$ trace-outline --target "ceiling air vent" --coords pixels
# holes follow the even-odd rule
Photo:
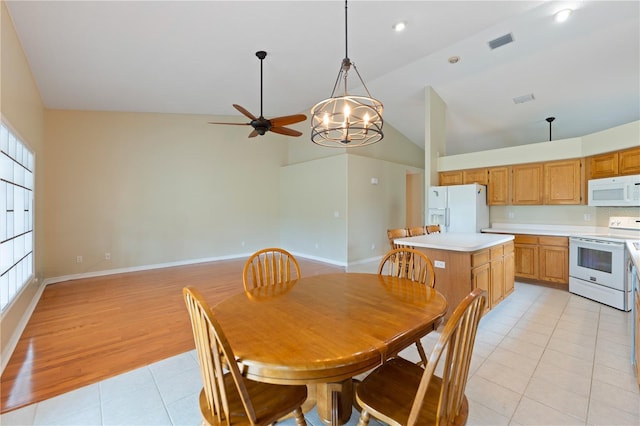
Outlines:
[[[513,100],[515,104],[519,104],[535,100],[533,93],[529,94],[528,94],[520,96],[513,98]]]
[[[507,34],[492,40],[488,42],[490,48],[493,50],[497,48],[510,43],[513,42],[513,37],[511,33]]]

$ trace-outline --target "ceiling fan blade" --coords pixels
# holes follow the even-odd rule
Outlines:
[[[234,109],[235,108],[244,115],[252,120],[256,120],[258,118],[254,116],[250,113],[250,112],[241,106],[236,104],[233,104]]]
[[[220,122],[208,122],[208,124],[214,124],[231,125],[250,125],[250,123],[238,123]]]
[[[248,137],[251,138],[255,137],[259,134],[257,130],[254,129],[249,135]]]
[[[304,121],[308,118],[303,114],[296,114],[294,115],[284,116],[273,118],[269,120],[272,124],[272,126],[279,127]]]
[[[284,127],[271,127],[270,130],[272,132],[284,135],[297,137],[302,135],[303,133],[293,129],[291,129]]]

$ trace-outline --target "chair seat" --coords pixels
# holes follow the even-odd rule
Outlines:
[[[408,424],[409,415],[424,372],[423,368],[398,356],[388,361],[368,375],[358,386],[356,397],[358,403],[367,405],[370,414],[388,424],[401,426]],[[425,400],[417,424],[424,425],[436,425],[437,403],[442,381],[439,377],[433,376],[429,384]],[[468,416],[468,400],[464,397],[460,413],[451,425],[464,425]]]
[[[273,423],[290,413],[289,406],[294,405],[302,406],[307,397],[307,389],[305,385],[296,386],[288,385],[278,385],[258,382],[248,379],[244,380],[251,401],[256,411],[257,424],[264,425]],[[231,374],[225,374],[224,378],[226,391],[229,397],[230,425],[247,425],[251,424],[247,416]],[[203,388],[200,393],[199,399],[201,412],[209,424],[214,425],[222,424],[226,425],[226,422],[218,423],[208,407],[206,396]]]

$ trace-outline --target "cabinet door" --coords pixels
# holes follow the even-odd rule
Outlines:
[[[488,169],[488,179],[487,200],[489,205],[509,205],[509,167],[495,167]]]
[[[472,284],[473,289],[478,288],[485,290],[487,293],[487,302],[485,311],[491,309],[490,275],[490,264],[488,263],[483,264],[483,265],[476,267],[471,270],[471,274]]]
[[[633,149],[619,152],[618,157],[619,158],[618,169],[620,175],[636,174],[640,174],[640,148],[635,148]]]
[[[550,246],[541,246],[539,248],[539,279],[546,281],[565,284],[568,284],[568,278],[569,252],[568,247]]]
[[[463,170],[463,184],[470,184],[477,183],[481,185],[488,185],[488,172],[486,168],[479,169]]]
[[[504,260],[504,298],[510,294],[514,291],[514,252],[512,251],[508,253],[505,253]]]
[[[498,304],[504,297],[505,278],[504,269],[504,259],[505,258],[501,257],[496,259],[492,259],[490,263],[490,280],[491,290],[489,294],[490,296],[490,302],[492,308]]]
[[[589,174],[591,179],[598,178],[609,177],[618,175],[618,153],[607,153],[605,154],[597,155],[589,157]]]
[[[543,186],[544,176],[542,163],[529,164],[517,165],[511,167],[512,171],[512,204],[517,205],[543,205]]]
[[[515,275],[520,277],[534,279],[538,278],[538,245],[520,244],[516,243],[514,249],[515,257],[514,261],[515,265]]]
[[[571,160],[550,162],[544,164],[545,187],[544,196],[544,204],[555,205],[566,205],[581,204],[583,183],[582,174],[582,161],[578,159]]]
[[[459,185],[463,183],[462,170],[454,171],[440,172],[439,175],[439,184],[442,186],[455,185]]]

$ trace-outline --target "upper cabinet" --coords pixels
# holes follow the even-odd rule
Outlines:
[[[533,163],[531,164],[525,164],[515,165],[511,167],[512,173],[512,191],[511,204],[516,205],[542,205],[544,199],[543,186],[544,182],[543,163]]]
[[[632,149],[618,152],[619,159],[618,164],[618,171],[620,175],[640,174],[640,146]]]
[[[454,185],[474,183],[482,184],[487,186],[487,202],[489,206],[508,205],[569,205],[584,204],[585,185],[583,159],[571,159],[541,163],[534,163],[454,171],[439,172],[440,185]]]
[[[463,171],[458,170],[456,171],[439,172],[439,183],[441,186],[458,185],[463,184]]]
[[[488,168],[481,168],[478,169],[463,170],[463,184],[471,184],[476,183],[482,185],[488,185]]]
[[[572,205],[581,204],[584,192],[584,180],[582,163],[581,159],[559,161],[544,163],[544,204],[551,205]]]
[[[587,175],[589,179],[593,179],[617,176],[623,175],[640,174],[640,147],[625,150],[595,155],[587,158],[588,171]]]
[[[509,180],[509,166],[504,166],[502,167],[493,167],[488,169],[487,199],[488,205],[506,205],[510,204],[509,193],[510,195],[509,187],[510,189]]]

